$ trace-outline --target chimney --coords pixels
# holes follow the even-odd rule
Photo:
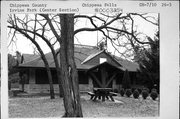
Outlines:
[[[19,64],[23,63],[22,57],[20,52],[18,51],[16,51],[17,64],[18,63]]]

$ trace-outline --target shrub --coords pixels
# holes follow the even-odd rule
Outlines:
[[[139,94],[138,90],[136,90],[133,92],[133,96],[135,99],[139,98]]]
[[[150,95],[153,100],[156,100],[157,96],[158,98],[158,93],[156,91],[152,91]]]
[[[132,93],[131,89],[126,89],[126,96],[129,97],[130,97]]]
[[[147,88],[143,88],[143,90],[146,90],[149,94],[150,92],[151,91]]]
[[[140,95],[142,93],[142,89],[139,88],[137,89]]]
[[[131,88],[132,92],[133,93],[136,89],[137,88]]]
[[[124,89],[120,89],[120,95],[123,96],[124,96],[125,92]]]
[[[157,92],[157,89],[154,88],[150,91],[153,92],[153,91]]]
[[[142,94],[143,99],[146,99],[148,96],[149,95],[147,90],[144,90],[143,89]]]

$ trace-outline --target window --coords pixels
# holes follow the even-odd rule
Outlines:
[[[47,72],[45,69],[37,69],[36,72],[36,84],[49,84],[49,82]],[[55,70],[51,70],[52,80],[53,80],[53,84],[58,84],[57,74]]]
[[[86,73],[84,72],[86,71],[78,71],[79,83],[80,84],[88,84],[88,78]]]

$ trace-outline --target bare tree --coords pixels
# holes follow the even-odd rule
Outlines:
[[[82,117],[82,112],[80,102],[80,100],[78,82],[78,78],[75,64],[74,59],[74,48],[70,49],[73,46],[74,42],[74,37],[73,39],[74,34],[74,30],[73,25],[74,27],[74,21],[73,16],[75,15],[63,15],[65,16],[57,15],[51,15],[41,14],[32,19],[30,19],[28,15],[22,18],[18,17],[14,19],[13,20],[11,16],[9,21],[9,27],[22,34],[27,38],[33,42],[33,43],[37,48],[40,53],[40,47],[36,41],[34,40],[39,38],[44,41],[48,45],[52,52],[55,63],[58,78],[59,84],[60,85],[62,85],[64,100],[65,113],[64,117]],[[59,64],[57,55],[58,57],[59,50],[55,50],[54,45],[58,42],[60,46],[61,44],[60,53],[60,64]],[[51,32],[53,37],[50,38],[46,33],[50,31]],[[33,22],[34,23],[28,26],[29,22]],[[66,33],[71,31],[71,35]],[[60,36],[60,32],[65,35]],[[65,21],[69,19],[69,23]],[[66,38],[69,38],[68,43]],[[71,25],[67,26],[67,23],[70,24]],[[62,19],[61,22],[60,21],[59,23],[60,19]],[[68,30],[64,32],[63,30]],[[66,19],[66,20],[62,20],[64,19],[62,18]],[[60,26],[61,24],[61,28],[60,30]],[[53,42],[53,38],[55,39]],[[45,54],[41,54],[42,56]],[[64,68],[66,69],[62,69],[62,67]],[[62,48],[65,47],[65,49]],[[38,26],[40,27],[35,27]]]
[[[32,36],[29,35],[26,30],[28,28],[23,29],[18,26],[17,24],[18,20],[19,22],[24,22],[16,18],[15,14],[14,17],[14,21],[12,16],[11,18],[10,16],[10,20],[9,18],[8,23],[12,26],[8,26],[8,27],[14,29],[14,31],[15,29],[14,34],[16,31],[20,33],[30,40],[36,47],[41,55],[41,57],[45,65],[47,71],[50,87],[50,95],[51,99],[54,99],[55,98],[54,94],[54,90],[53,86],[52,77],[49,65],[47,60],[44,54],[44,53],[39,45],[36,41],[35,38],[35,34]],[[33,26],[36,27],[36,26],[37,25]],[[35,31],[36,30],[32,31],[35,32]],[[24,25],[23,23],[21,24]]]
[[[82,112],[80,100],[79,89],[78,80],[78,76],[74,58],[74,33],[73,35],[74,29],[74,15],[72,14],[61,14],[60,16],[61,32],[61,36],[60,45],[61,43],[60,52],[60,56],[61,62],[60,60],[61,72],[61,78],[64,86],[63,89],[65,93],[64,94],[64,102],[66,113],[65,112],[65,117],[83,117]]]
[[[9,23],[9,27],[17,31],[22,34],[33,42],[38,48],[38,44],[36,44],[35,39],[40,39],[44,41],[50,49],[53,55],[57,72],[60,90],[62,84],[63,95],[65,112],[65,117],[83,117],[80,100],[78,80],[78,76],[74,59],[74,35],[80,32],[87,31],[100,31],[104,36],[106,40],[110,40],[114,44],[118,42],[122,48],[123,46],[120,41],[121,37],[127,38],[129,42],[124,43],[124,47],[130,44],[131,44],[132,48],[127,47],[127,50],[135,49],[135,44],[147,45],[152,43],[145,39],[138,38],[138,33],[135,32],[133,24],[132,16],[138,15],[149,22],[150,22],[145,15],[147,14],[141,14],[129,13],[125,14],[119,13],[121,14],[111,15],[100,14],[100,16],[96,15],[88,16],[90,15],[83,15],[63,14],[59,14],[55,15],[51,14],[44,14],[34,15],[34,18],[30,18],[30,15],[23,18],[19,17],[13,19],[10,16]],[[74,30],[74,19],[77,23],[79,19],[85,19],[89,20],[92,27],[85,27]],[[60,64],[58,61],[57,53],[60,53]],[[55,50],[56,44],[61,50]],[[115,23],[119,23],[116,28],[113,24],[117,24]],[[124,52],[120,54],[125,54]]]
[[[91,25],[91,27],[83,27],[78,29],[73,33],[75,34],[85,31],[97,31],[101,32],[104,36],[105,42],[110,41],[111,45],[114,47],[115,51],[119,53],[121,57],[127,58],[132,57],[136,51],[136,47],[143,47],[150,46],[151,42],[148,41],[148,35],[144,33],[138,31],[137,28],[135,19],[137,19],[137,18],[145,21],[148,23],[150,23],[156,27],[158,27],[158,19],[157,15],[153,15],[145,13],[139,14],[141,13],[119,13],[121,14],[109,15],[105,14],[91,15],[76,15],[75,18],[78,19],[88,19]],[[124,48],[123,52],[118,50],[120,48]],[[154,33],[156,32],[155,30]]]

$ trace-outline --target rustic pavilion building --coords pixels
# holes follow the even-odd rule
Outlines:
[[[112,55],[108,53],[104,50],[101,50],[96,47],[92,46],[80,45],[75,45],[75,61],[79,77],[79,83],[80,91],[92,91],[93,88],[96,87],[119,89],[122,85],[121,86],[123,76],[126,69],[129,71],[131,82],[131,84],[136,85],[137,79],[136,72],[137,74],[138,64],[123,59]],[[49,92],[49,85],[48,78],[45,66],[43,60],[38,56],[24,54],[23,57],[23,63],[18,66],[18,68],[26,74],[26,79],[24,87],[24,90],[29,93],[45,93]],[[46,54],[45,55],[50,66],[54,85],[54,89],[57,94],[58,92],[58,82],[53,57],[51,52],[50,52]]]

